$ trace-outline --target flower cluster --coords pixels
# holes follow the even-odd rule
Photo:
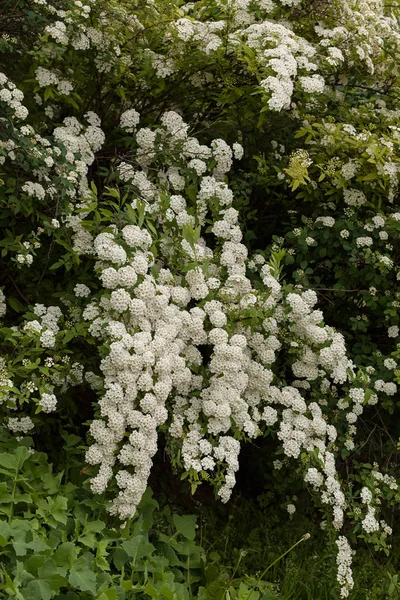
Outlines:
[[[5,106],[6,109],[9,116],[18,120],[25,120],[28,115],[28,111],[22,103],[24,95],[17,87],[4,73],[0,72],[0,105]]]
[[[326,422],[322,400],[309,401],[300,391],[314,386],[323,388],[326,398],[331,382],[342,385],[349,382],[352,364],[347,357],[343,337],[331,328],[324,326],[322,313],[314,309],[317,299],[315,292],[292,293],[283,289],[259,254],[253,261],[263,285],[256,288],[247,277],[248,251],[242,243],[237,211],[231,206],[233,196],[227,185],[206,172],[199,178],[195,202],[174,192],[174,183],[159,170],[159,181],[148,179],[149,162],[144,171],[125,164],[120,172],[124,179],[129,171],[129,180],[139,196],[130,206],[135,213],[145,213],[142,227],[133,222],[98,233],[92,242],[91,253],[97,258],[96,271],[105,291],[92,297],[83,314],[92,336],[101,340],[107,351],[100,365],[104,380],[104,391],[99,401],[101,418],[94,420],[90,428],[93,441],[85,457],[90,464],[99,464],[99,470],[91,484],[94,492],[103,492],[113,476],[120,490],[112,505],[111,512],[125,518],[133,515],[146,486],[157,444],[157,429],[166,425],[172,445],[180,441],[183,466],[188,473],[213,474],[218,465],[224,472],[224,480],[217,485],[221,501],[228,501],[235,482],[241,438],[256,438],[266,427],[276,428],[285,456],[296,459],[303,452],[318,452],[319,464],[308,469],[304,477],[321,495],[322,501],[332,508],[333,521],[337,530],[342,527],[345,503],[330,446],[337,439],[336,427]],[[202,156],[205,168],[216,169],[212,156],[221,155],[219,170],[230,168],[230,150],[218,140],[208,149],[187,135],[187,128],[177,115],[163,115],[156,134],[161,145],[151,160],[156,161],[159,155],[170,157],[165,169],[178,172],[196,156]],[[294,351],[291,382],[280,382],[274,366],[278,353],[289,339]],[[207,244],[201,233],[202,227],[211,217],[214,245]],[[175,149],[175,163],[164,149],[165,144]],[[246,315],[252,316],[252,328],[242,324]],[[206,345],[209,358],[205,360],[201,351]]]

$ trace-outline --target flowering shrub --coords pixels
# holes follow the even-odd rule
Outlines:
[[[188,3],[143,2],[134,7],[122,0],[47,2],[24,0],[13,5],[8,37],[3,36],[0,81],[0,199],[2,211],[0,318],[3,355],[0,364],[0,414],[7,429],[19,438],[29,433],[38,442],[46,426],[60,432],[85,425],[85,457],[92,493],[103,494],[110,514],[124,520],[133,518],[146,488],[162,432],[170,459],[195,489],[206,480],[223,502],[228,502],[235,484],[241,445],[257,438],[274,437],[277,447],[268,468],[291,467],[291,481],[300,478],[337,538],[337,578],[342,598],[353,588],[351,544],[359,537],[387,552],[391,528],[387,515],[399,502],[394,454],[396,435],[386,414],[396,414],[399,350],[395,344],[398,337],[398,186],[397,65],[400,39],[396,3],[390,13],[381,2],[313,3],[312,15],[303,3],[237,0]],[[388,453],[382,457],[372,445],[377,422]],[[364,461],[363,447],[369,443],[374,461]],[[291,517],[297,506],[290,501],[285,508]],[[7,61],[13,53],[17,67],[11,71]]]

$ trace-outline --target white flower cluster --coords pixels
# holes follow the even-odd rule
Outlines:
[[[128,132],[132,133],[136,127],[139,123],[140,117],[139,113],[134,109],[130,109],[121,114],[120,120],[120,127]]]
[[[61,21],[56,21],[55,23],[45,28],[45,32],[49,34],[52,38],[62,45],[67,45],[69,41],[68,35],[66,33],[67,29],[65,23]]]
[[[47,393],[43,393],[38,403],[44,412],[49,413],[55,411],[57,404],[57,400],[56,395]]]
[[[299,73],[308,73],[316,69],[317,65],[309,60],[315,55],[314,47],[282,24],[269,21],[265,21],[261,23],[252,24],[247,28],[239,30],[231,36],[233,43],[240,38],[245,39],[248,46],[256,52],[260,66],[264,67],[266,72],[272,73],[262,80],[259,85],[271,96],[267,103],[271,110],[278,111],[289,108],[294,88],[294,82]],[[321,93],[324,87],[323,78],[319,75],[299,77],[300,84],[304,90],[310,93]]]
[[[220,32],[226,28],[226,21],[216,21],[202,22],[198,20],[184,18],[180,18],[175,21],[173,25],[173,31],[182,42],[196,44],[200,51],[204,52],[207,55],[216,50],[222,45],[223,41]]]
[[[393,325],[388,328],[388,337],[391,338],[395,338],[399,336],[399,328],[397,325]]]
[[[332,3],[332,14],[334,14],[334,25],[330,28],[326,27],[325,23],[316,25],[314,29],[320,38],[320,51],[323,52],[328,47],[328,53],[333,44],[343,57],[348,60],[349,65],[353,66],[360,63],[366,66],[370,74],[384,70],[384,56],[382,52],[382,42],[386,39],[392,39],[397,51],[400,46],[400,39],[397,20],[393,16],[386,13],[384,2],[374,2],[372,6],[368,0],[353,0],[343,3]]]
[[[391,381],[389,382],[383,382],[385,381],[379,379],[374,382],[374,387],[377,391],[386,393],[388,395],[393,396],[397,391],[397,384]]]
[[[80,297],[85,297],[89,296],[91,292],[89,287],[84,284],[77,284],[74,288],[74,292],[75,296]]]
[[[41,304],[36,304],[34,307],[34,314],[40,318],[40,321],[34,320],[27,321],[23,327],[24,331],[36,333],[40,333],[40,343],[43,348],[54,348],[56,341],[56,335],[60,329],[58,323],[58,321],[62,315],[62,312],[60,308],[56,306],[51,306],[47,308]]]
[[[96,123],[95,125],[91,124],[87,126],[85,132],[83,125],[74,117],[66,117],[63,121],[63,126],[55,128],[53,134],[55,140],[66,148],[66,158],[68,162],[72,163],[74,167],[67,176],[71,189],[67,192],[71,198],[76,196],[77,191],[84,193],[87,188],[87,180],[86,176],[88,168],[94,161],[94,153],[101,149],[105,139],[104,133],[99,126],[99,119],[95,113],[90,113],[85,116],[90,123]]]
[[[360,166],[358,162],[354,160],[349,160],[347,163],[343,164],[342,168],[341,169],[341,174],[345,180],[349,180],[353,178],[356,174]]]
[[[10,81],[4,73],[0,72],[0,103],[4,103],[11,111],[11,116],[19,120],[24,120],[28,115],[28,111],[25,106],[23,106],[22,102],[24,98],[24,94],[20,91],[12,81]]]
[[[99,150],[104,141],[104,134],[100,128],[100,121],[96,114],[90,111],[85,116],[89,123],[86,129],[73,117],[65,118],[64,125],[56,128],[50,141],[36,133],[33,127],[29,125],[23,125],[19,127],[13,119],[19,118],[16,113],[12,115],[11,123],[5,122],[7,132],[9,139],[5,142],[0,142],[0,164],[4,164],[6,160],[11,161],[18,169],[22,160],[26,161],[35,160],[29,172],[29,180],[22,179],[20,190],[27,195],[31,204],[37,200],[42,202],[47,198],[53,198],[57,190],[63,190],[63,197],[58,198],[61,210],[65,212],[67,202],[78,193],[83,193],[87,186],[86,174],[89,166],[94,161],[94,152]],[[16,99],[12,101],[12,106],[23,99],[23,95],[12,82],[7,83]],[[21,253],[17,255],[17,263],[30,265],[34,259],[31,254]],[[6,79],[0,73],[0,89]],[[22,148],[19,153],[14,152],[17,147]],[[56,220],[52,220],[52,225],[56,228]],[[36,177],[36,182],[32,176]]]
[[[372,238],[368,236],[366,236],[362,237],[356,238],[356,244],[358,248],[367,247],[369,247],[373,245],[373,240]]]
[[[29,416],[19,418],[18,417],[8,418],[7,423],[7,428],[11,431],[15,433],[21,433],[26,434],[34,429],[34,424]]]
[[[114,475],[120,490],[110,511],[124,519],[133,514],[146,486],[157,444],[157,428],[166,423],[170,439],[180,440],[183,465],[188,472],[213,472],[219,464],[226,476],[218,492],[222,501],[228,501],[234,486],[240,446],[235,434],[255,439],[266,427],[275,427],[286,457],[298,458],[302,452],[318,451],[320,463],[307,471],[305,478],[332,508],[334,526],[338,529],[342,526],[345,501],[336,472],[334,456],[328,447],[337,437],[336,428],[327,422],[323,410],[324,402],[306,400],[299,389],[322,386],[326,397],[330,379],[334,383],[346,383],[353,364],[347,359],[343,336],[324,326],[322,313],[314,308],[318,298],[312,290],[286,294],[261,255],[252,261],[258,270],[265,289],[256,289],[246,275],[248,252],[242,242],[237,213],[231,205],[234,196],[226,184],[209,175],[200,175],[196,202],[169,191],[161,204],[157,190],[167,183],[158,167],[159,181],[151,179],[142,171],[131,168],[130,179],[141,193],[145,215],[154,222],[153,228],[129,224],[99,233],[93,241],[90,252],[97,257],[96,270],[105,291],[90,300],[83,312],[91,335],[102,340],[108,351],[101,363],[105,391],[99,401],[101,418],[92,422],[90,433],[94,441],[87,453],[87,462],[101,465],[91,484],[94,492],[103,492]],[[178,169],[196,158],[215,156],[222,170],[229,168],[232,156],[229,147],[217,140],[208,148],[187,135],[187,127],[176,113],[168,113],[161,118],[160,146],[152,160],[172,155],[164,150],[172,141],[181,152],[166,169]],[[292,365],[293,384],[275,381],[274,364],[287,336],[298,349]],[[215,243],[212,249],[201,236],[201,227],[211,218]],[[242,325],[243,317],[253,312],[258,315],[251,329]],[[149,248],[157,244],[157,262]],[[198,227],[198,237],[188,235]],[[203,356],[203,347],[208,347],[206,360]],[[132,208],[137,210],[138,202],[133,201]]]
[[[28,181],[20,188],[31,197],[35,197],[42,201],[45,198],[46,192],[42,185],[38,183]]]
[[[345,536],[339,536],[336,542],[338,549],[336,560],[338,566],[337,579],[338,582],[341,587],[341,598],[347,598],[354,585],[351,567],[353,552]]]
[[[348,188],[343,190],[343,194],[345,203],[350,206],[354,206],[359,207],[363,205],[367,200],[365,194],[360,190],[353,188]]]
[[[377,507],[372,505],[373,499],[373,495],[369,488],[364,486],[361,490],[360,495],[362,504],[366,506],[367,512],[361,523],[362,527],[366,533],[373,533],[381,530],[382,535],[386,536],[391,534],[391,529],[384,520],[379,521],[376,517]],[[394,483],[393,489],[397,490],[397,485],[393,478],[383,475],[379,472],[375,470],[376,479],[389,486]],[[376,498],[375,503],[380,503],[380,498]],[[376,490],[379,496],[380,492],[379,487]]]
[[[6,311],[6,305],[5,296],[2,290],[0,290],[0,317],[2,317],[5,315]]]
[[[73,84],[68,80],[64,79],[60,79],[58,75],[40,66],[35,70],[35,76],[38,83],[40,87],[45,87],[53,85],[56,86],[59,93],[65,95],[69,95],[73,89]]]
[[[321,222],[324,226],[332,228],[335,223],[335,219],[333,217],[327,216],[320,216],[315,219],[315,222]]]

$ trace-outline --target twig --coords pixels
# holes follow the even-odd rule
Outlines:
[[[27,304],[29,304],[29,301],[24,295],[21,291],[16,283],[10,274],[8,274],[8,276],[18,293],[21,297],[26,303]]]
[[[343,292],[353,292],[351,293],[358,292],[363,292],[370,293],[370,290],[362,289],[355,289],[335,288],[323,288],[307,287],[303,286],[305,290],[306,289],[311,289],[317,291],[322,291]]]

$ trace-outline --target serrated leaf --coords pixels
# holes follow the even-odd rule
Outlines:
[[[12,496],[8,491],[7,483],[6,482],[2,482],[1,484],[0,482],[0,504],[5,504],[13,501],[13,497]]]
[[[55,561],[58,566],[67,567],[71,567],[78,555],[78,550],[73,542],[65,542],[59,546],[53,556]]]
[[[177,531],[176,533],[180,534],[188,540],[193,541],[195,538],[196,523],[197,519],[195,515],[186,515],[182,516],[175,514],[173,516],[173,521]]]
[[[51,600],[53,594],[50,586],[44,581],[40,579],[36,579],[29,582],[27,586],[21,590],[24,597],[30,600]]]
[[[50,549],[49,545],[43,540],[45,539],[36,539],[26,544],[28,548],[33,550],[36,552],[41,552]]]
[[[94,572],[88,567],[86,560],[81,556],[73,565],[70,570],[70,572],[68,580],[71,585],[77,588],[82,591],[89,591],[95,594],[96,588],[96,576]]]
[[[68,499],[59,495],[54,498],[50,497],[40,500],[37,505],[38,507],[37,513],[45,518],[50,517],[56,521],[61,523],[65,525],[67,522],[67,509]]]
[[[48,559],[43,565],[39,567],[38,572],[39,577],[48,584],[52,591],[58,592],[60,588],[66,584],[66,569],[61,568],[57,566],[56,562],[52,559]]]
[[[138,559],[145,557],[150,557],[156,549],[148,540],[144,535],[138,535],[120,544],[127,554],[130,559],[131,557],[133,564]]]

